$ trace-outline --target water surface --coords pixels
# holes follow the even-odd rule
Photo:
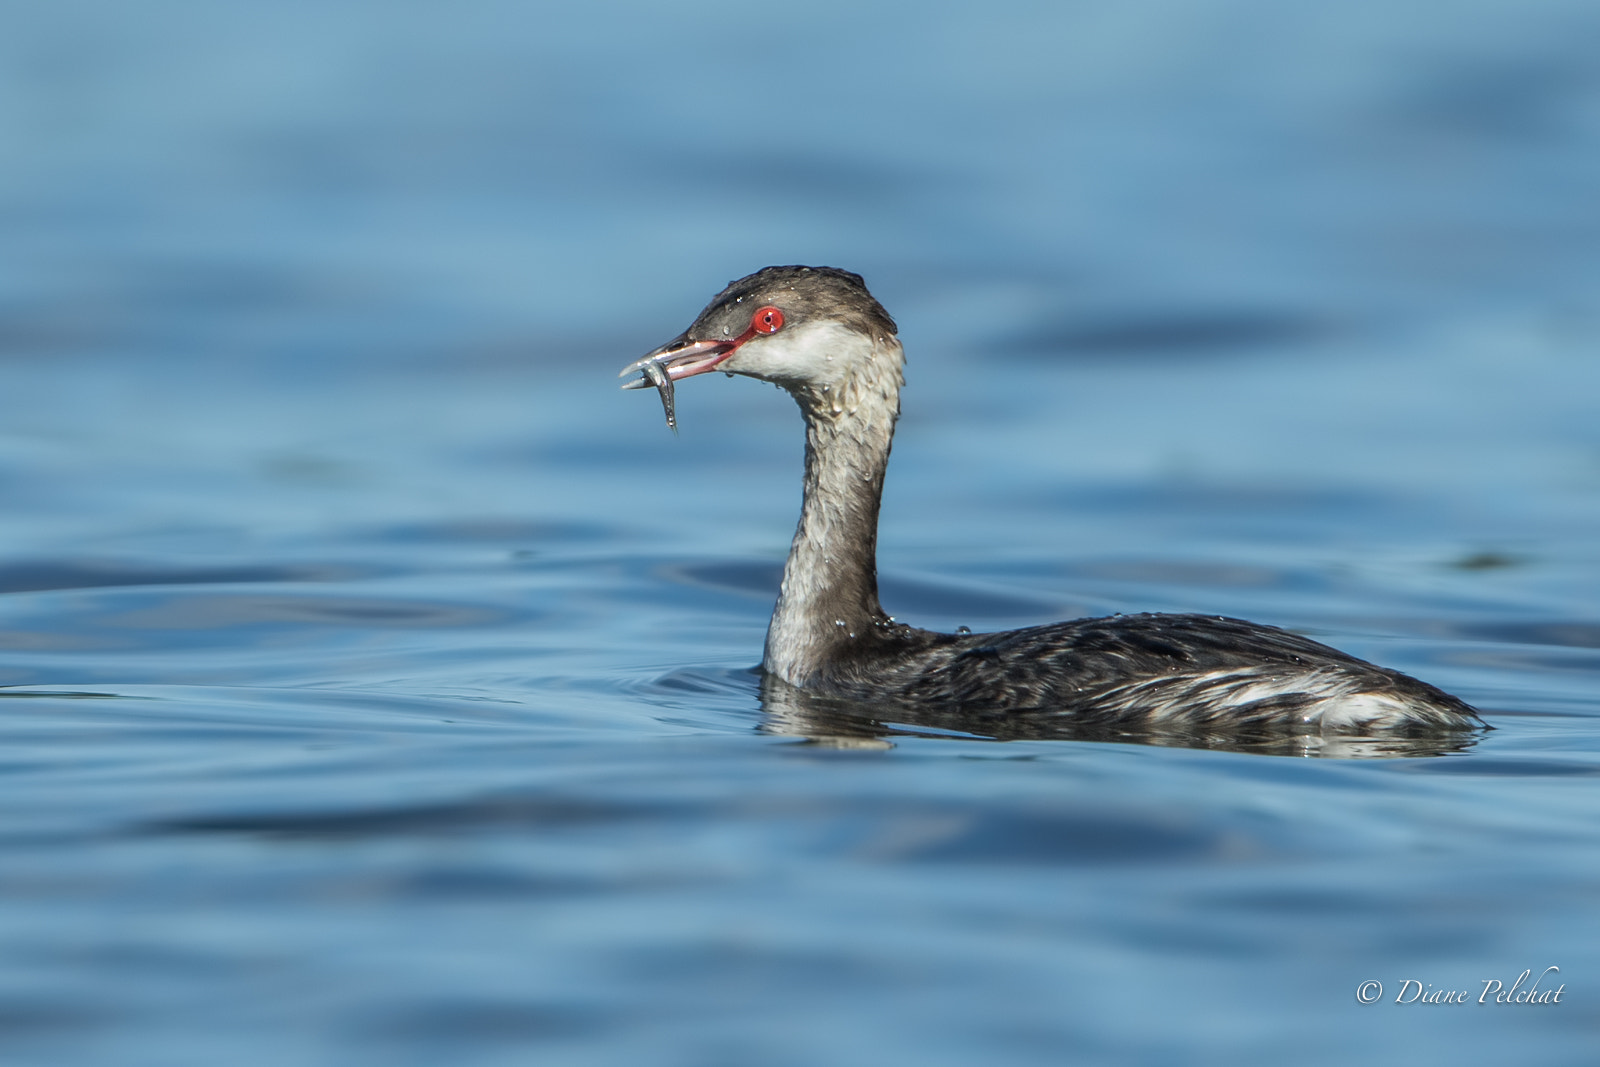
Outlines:
[[[769,22],[728,6],[599,4],[573,12],[487,2],[453,6],[61,6],[14,14],[0,49],[0,396],[0,798],[0,1051],[15,1064],[1409,1063],[1450,1058],[1588,1062],[1595,1046],[1600,824],[1600,360],[1596,19],[1583,4],[1350,5],[1309,14],[1250,2],[1105,10],[820,5]],[[675,440],[651,396],[616,392],[616,369],[679,331],[725,280],[776,261],[859,269],[901,323],[911,377],[886,495],[880,565],[886,608],[914,625],[997,629],[1107,612],[1204,611],[1290,627],[1459,693],[1496,728],[1433,754],[1309,746],[1250,751],[1060,740],[995,741],[966,730],[892,721],[831,744],[805,743],[753,673],[799,498],[800,421],[786,397],[747,380],[684,383]],[[1483,984],[1554,966],[1561,1005],[1477,1005]],[[1469,1005],[1393,1004],[1405,979],[1473,993]]]

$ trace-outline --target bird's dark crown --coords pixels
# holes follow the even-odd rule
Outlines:
[[[731,283],[706,306],[687,333],[690,338],[715,337],[743,331],[754,308],[769,305],[780,308],[791,325],[830,320],[874,337],[898,334],[896,322],[870,293],[860,275],[832,267],[770,266]]]

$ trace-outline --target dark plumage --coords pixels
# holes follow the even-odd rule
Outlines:
[[[1141,614],[1074,620],[1000,633],[948,635],[888,624],[832,662],[818,689],[855,699],[957,707],[978,719],[1041,711],[1068,714],[1082,724],[1199,728],[1250,733],[1283,725],[1308,725],[1326,715],[1330,700],[1343,705],[1336,729],[1357,732],[1371,728],[1458,729],[1476,722],[1472,707],[1435,687],[1279,628],[1218,616]]]
[[[719,329],[742,332],[749,316],[739,317],[739,310],[771,302],[767,297],[783,293],[785,310],[790,316],[790,325],[809,320],[832,320],[863,334],[897,334],[898,326],[886,310],[872,297],[861,275],[831,267],[773,266],[732,282],[712,300],[686,333],[690,336],[710,336]]]
[[[811,696],[884,704],[978,725],[991,735],[1011,733],[1002,724],[1053,718],[1087,728],[1202,731],[1209,735],[1275,732],[1424,735],[1474,730],[1483,726],[1471,706],[1435,687],[1278,628],[1215,616],[1146,614],[1070,621],[1002,633],[949,635],[916,629],[890,620],[878,602],[875,561],[878,508],[899,405],[903,357],[894,322],[856,275],[835,268],[771,267],[729,284],[682,335],[623,370],[625,376],[644,369],[663,383],[717,369],[774,382],[793,394],[805,418],[807,447],[802,512],[768,635],[763,665],[773,684]]]

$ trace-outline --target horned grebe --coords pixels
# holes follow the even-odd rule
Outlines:
[[[1148,614],[1081,619],[1004,632],[943,634],[896,623],[879,606],[875,558],[879,502],[899,406],[903,359],[895,323],[856,274],[827,267],[773,266],[729,284],[678,337],[623,369],[624,388],[658,387],[673,425],[672,383],[716,369],[775,383],[793,395],[805,419],[806,441],[803,506],[767,635],[762,666],[769,675],[801,690],[831,697],[941,709],[984,720],[1013,715],[1058,715],[1086,725],[1240,732],[1431,734],[1484,728],[1473,707],[1430,685],[1279,628],[1213,615]]]

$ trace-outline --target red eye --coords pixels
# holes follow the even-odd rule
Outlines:
[[[769,335],[775,333],[783,327],[785,320],[783,312],[775,306],[765,306],[755,311],[751,320],[751,329],[757,333]]]

